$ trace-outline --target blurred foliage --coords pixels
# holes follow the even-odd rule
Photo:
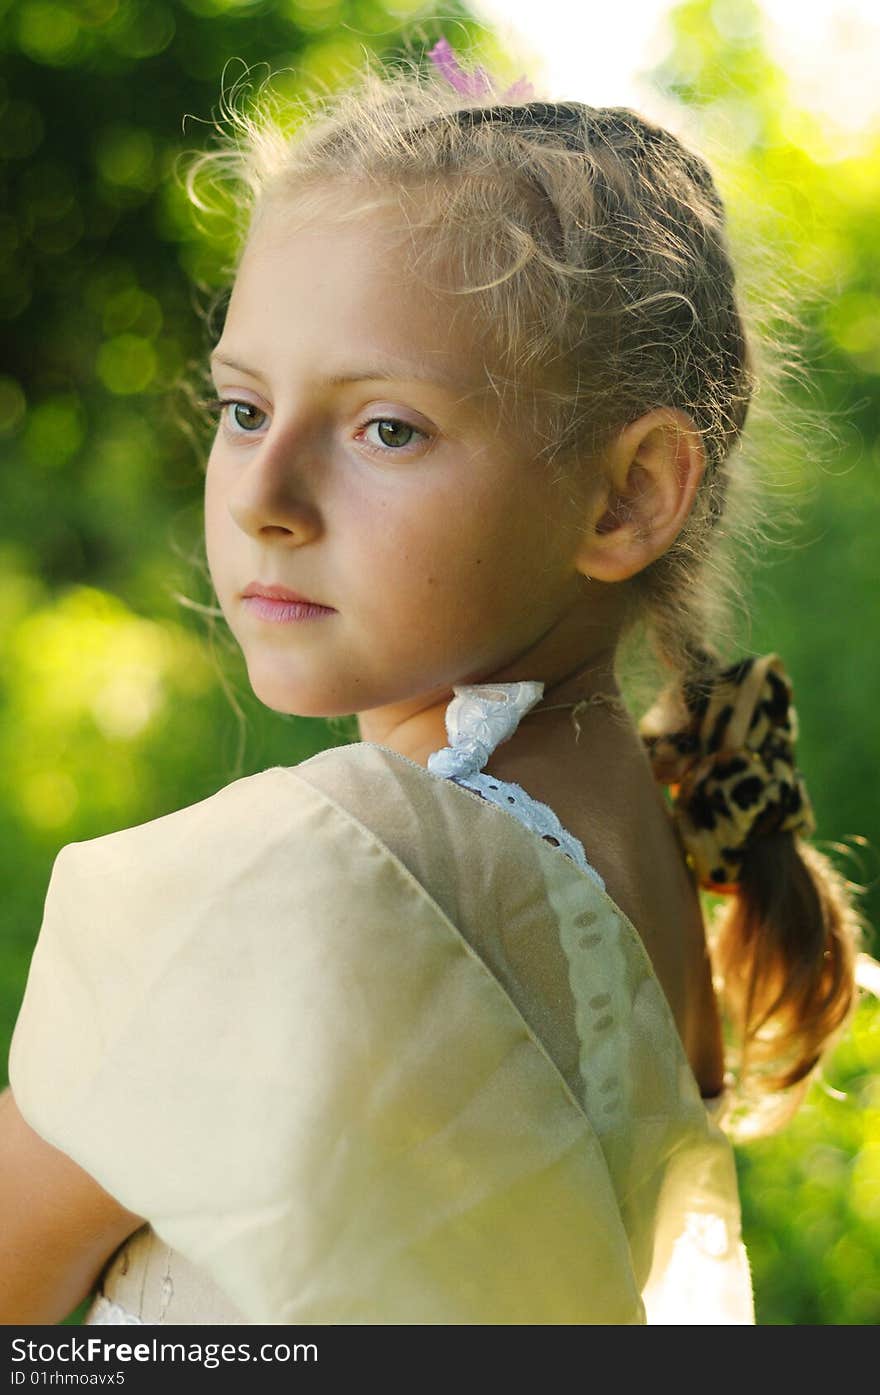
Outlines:
[[[208,143],[226,63],[235,57],[290,93],[314,83],[334,86],[368,49],[387,59],[426,50],[441,33],[502,73],[506,57],[492,36],[458,7],[352,0],[8,0],[0,5],[0,150],[6,197],[0,217],[0,315],[7,325],[0,371],[3,539],[0,543],[0,759],[7,778],[0,799],[0,836],[7,863],[0,931],[0,1045],[7,1050],[54,856],[62,845],[147,820],[205,797],[238,775],[300,759],[353,734],[314,719],[286,718],[257,704],[234,646],[197,608],[213,602],[203,570],[200,515],[204,439],[181,389],[210,347],[207,312],[229,250],[194,220],[175,175],[179,153]],[[659,94],[676,104],[716,166],[736,237],[769,248],[790,273],[809,375],[793,373],[764,447],[798,498],[798,534],[754,579],[753,648],[781,652],[794,679],[801,732],[799,755],[819,818],[818,841],[857,883],[871,885],[863,907],[877,925],[876,855],[880,826],[873,778],[861,780],[866,751],[877,750],[873,694],[878,686],[876,543],[880,422],[876,212],[880,190],[880,136],[842,160],[820,123],[798,108],[763,42],[759,9],[749,0],[694,0],[673,10],[671,50],[653,77]],[[865,1004],[798,1117],[783,1135],[738,1151],[746,1232],[761,1323],[872,1323],[880,1319],[880,1010]],[[765,269],[757,258],[749,279],[760,293]]]

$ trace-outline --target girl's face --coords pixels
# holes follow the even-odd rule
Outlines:
[[[543,640],[582,599],[585,583],[573,561],[584,523],[532,459],[525,439],[501,435],[488,384],[478,325],[467,322],[468,298],[442,298],[410,277],[390,213],[378,209],[350,224],[321,221],[302,226],[276,207],[257,222],[242,260],[213,364],[218,398],[226,400],[206,470],[206,551],[219,604],[244,654],[253,690],[263,703],[281,712],[322,717],[371,711],[374,733],[383,730],[380,713],[418,712],[451,696],[452,684],[488,681]],[[315,617],[281,623],[266,618],[242,594],[254,582],[285,587],[332,610]],[[547,677],[525,660],[522,678]]]

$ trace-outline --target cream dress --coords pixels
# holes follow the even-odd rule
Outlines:
[[[445,716],[451,744],[423,766],[372,742],[332,748],[294,767],[277,767],[237,780],[202,802],[137,826],[60,849],[10,1053],[10,1084],[30,1126],[78,1162],[127,1208],[149,1219],[110,1259],[85,1322],[172,1324],[752,1324],[754,1316],[731,1144],[720,1126],[725,1101],[702,1101],[666,999],[636,930],[605,890],[579,842],[523,790],[480,773],[489,755],[543,694],[541,683],[459,686]]]

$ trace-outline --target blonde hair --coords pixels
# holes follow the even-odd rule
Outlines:
[[[644,634],[671,689],[711,677],[727,660],[721,648],[739,592],[738,567],[756,539],[763,489],[739,441],[759,379],[754,338],[747,332],[719,193],[706,162],[669,131],[629,109],[472,98],[408,69],[373,71],[369,61],[359,78],[335,93],[241,109],[228,100],[219,147],[197,155],[187,170],[186,191],[197,208],[210,210],[205,191],[231,187],[238,256],[257,220],[278,203],[314,215],[329,189],[344,189],[347,219],[388,206],[400,211],[415,272],[435,281],[444,266],[454,268],[453,282],[442,286],[488,335],[487,385],[497,398],[499,415],[532,432],[536,468],[551,468],[558,482],[576,479],[623,426],[655,407],[672,406],[687,414],[702,438],[707,464],[686,523],[669,549],[626,583],[630,603],[620,638]],[[797,1107],[811,1073],[855,1002],[853,966],[860,925],[846,883],[825,854],[785,832],[763,838],[746,857],[740,891],[716,917],[709,937],[723,1000],[736,1031],[741,1099],[752,1101],[751,1134],[777,1127]]]

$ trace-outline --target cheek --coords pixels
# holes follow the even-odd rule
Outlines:
[[[425,621],[433,605],[462,625],[470,618],[507,605],[517,610],[524,588],[533,588],[547,571],[547,536],[536,500],[516,501],[507,488],[501,494],[489,488],[471,489],[463,494],[460,487],[426,492],[422,497],[390,502],[383,508],[370,507],[369,517],[352,512],[346,536],[357,540],[352,549],[350,575],[363,594],[363,579],[369,575],[374,581],[364,597],[369,612],[393,607],[398,615],[411,614],[413,623]]]
[[[356,559],[354,566],[384,576],[395,588],[394,595],[404,601],[408,593],[422,595],[448,578],[467,575],[473,569],[475,544],[480,557],[478,531],[471,519],[462,517],[462,502],[459,492],[448,488],[419,491],[401,491],[400,495],[379,501],[373,499],[360,508],[355,500],[351,505],[346,532]]]

